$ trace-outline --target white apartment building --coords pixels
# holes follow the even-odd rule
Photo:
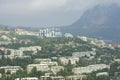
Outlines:
[[[61,37],[62,36],[62,32],[59,32],[61,31],[57,28],[42,28],[44,29],[40,29],[39,36],[42,37]]]
[[[6,59],[7,57],[11,59],[15,59],[14,58],[23,56],[23,52],[20,50],[8,49],[6,49],[5,51],[5,55]]]
[[[87,42],[87,37],[83,36],[78,36],[78,38],[79,38],[83,41]]]
[[[43,62],[40,64],[47,64],[49,66],[57,66],[58,64],[58,62],[52,62],[54,61],[50,62],[46,63],[48,62]]]
[[[19,48],[19,50],[24,51],[34,51],[32,52],[37,53],[38,49],[40,51],[41,50],[41,46],[32,46],[28,47],[23,47]]]
[[[51,71],[55,74],[60,71],[65,69],[64,68],[63,66],[52,66],[51,69]]]
[[[14,80],[40,80],[36,77],[26,77],[24,78],[17,78]]]
[[[62,76],[53,76],[52,75],[51,80],[64,80],[66,79]]]
[[[30,72],[31,72],[31,71],[35,66],[37,70],[38,71],[44,71],[42,72],[47,71],[49,71],[49,68],[47,64],[29,64],[27,67],[27,71]]]
[[[90,65],[86,67],[81,67],[73,68],[72,71],[74,74],[79,74],[88,73],[92,73],[94,71],[101,70],[106,68],[110,68],[110,66],[105,64],[97,64],[93,65]]]
[[[52,61],[50,61],[52,60],[48,58],[44,59],[46,58],[42,59],[35,59],[34,61],[41,64],[47,64],[49,66],[53,66],[58,65],[58,62]]]
[[[29,56],[24,54],[24,51],[33,51],[32,55],[33,54],[36,54],[38,50],[39,52],[41,50],[41,46],[31,46],[29,47],[22,47],[16,50],[14,49],[5,49],[5,55],[6,59],[7,57],[11,59],[17,58],[18,57],[22,57],[20,58],[25,57],[31,57]],[[28,54],[29,54],[29,53],[28,52]]]
[[[38,58],[34,60],[35,62],[42,63],[47,63],[51,62],[51,59],[50,58],[46,58],[40,59],[42,58]]]
[[[41,76],[40,80],[50,80],[50,76]]]
[[[72,62],[70,63],[76,65],[76,62],[80,61],[79,60],[79,58],[73,57],[61,57],[59,58],[61,62],[65,65],[66,65],[70,62],[68,61]]]
[[[95,56],[96,54],[96,52],[94,51],[88,51],[84,52],[75,52],[71,55],[74,57],[80,58],[81,57],[85,57],[86,56],[90,58],[91,57]]]
[[[87,78],[87,76],[85,75],[75,75],[71,76],[67,76],[66,79],[69,80],[83,80]]]
[[[64,80],[66,79],[62,76],[41,76],[41,79],[39,80]]]
[[[24,70],[19,66],[4,66],[0,67],[0,69],[4,69],[5,71],[5,73],[10,72],[10,74],[16,73],[18,70]]]

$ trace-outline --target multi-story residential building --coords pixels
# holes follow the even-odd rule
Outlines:
[[[21,57],[23,54],[24,53],[20,50],[8,49],[6,49],[5,52],[5,57],[8,58],[13,59],[17,57]]]
[[[36,77],[26,77],[24,78],[17,78],[14,80],[40,80]]]
[[[88,77],[85,75],[74,75],[72,76],[67,76],[66,79],[69,80],[84,80]]]
[[[5,73],[10,72],[10,74],[16,73],[18,70],[22,70],[23,69],[19,66],[3,66],[1,67],[0,68],[0,69],[4,69],[5,71]]]
[[[58,64],[58,62],[52,61],[53,62],[45,63],[43,64],[48,64],[50,66],[57,66]]]
[[[60,71],[65,69],[64,68],[63,66],[52,66],[51,69],[51,71],[55,74]]]
[[[35,59],[34,61],[40,63],[47,63],[51,62],[51,59],[47,58],[41,59],[37,58],[39,59]]]
[[[93,57],[97,54],[96,53],[95,51],[87,51],[85,52],[75,52],[71,55],[74,57],[80,58],[81,57],[90,57],[88,58]]]
[[[53,76],[52,75],[51,80],[65,80],[65,77],[61,76]]]
[[[38,70],[36,71],[44,71],[42,72],[47,71],[49,71],[50,70],[48,65],[46,64],[29,64],[27,67],[27,71],[30,72],[31,72],[32,69],[35,68]]]
[[[41,76],[41,79],[39,80],[65,80],[65,77],[61,76]]]
[[[74,74],[79,74],[88,73],[92,73],[94,71],[101,70],[106,68],[110,68],[110,66],[105,64],[97,64],[93,65],[90,65],[86,67],[81,67],[73,68],[72,71]]]
[[[59,58],[61,62],[65,65],[66,65],[70,62],[68,61],[72,62],[70,63],[76,65],[76,62],[80,61],[79,60],[79,58],[73,57],[61,57]]]
[[[41,49],[41,46],[31,46],[29,47],[22,47],[16,50],[14,49],[5,49],[5,57],[8,58],[13,59],[18,57],[22,58],[23,57],[30,57],[30,56],[30,52],[29,51],[33,52],[31,54],[35,55],[37,52],[38,51],[42,50]],[[28,51],[28,53],[26,54],[29,54],[29,55],[24,54],[26,53],[23,52]]]
[[[33,60],[37,63],[44,64],[50,65],[48,66],[53,66],[58,65],[58,62],[53,61],[55,62],[51,61],[51,59],[47,58],[45,59],[37,59]]]
[[[58,62],[52,62],[54,61],[50,62],[46,63],[48,62],[43,62],[40,64],[47,64],[49,66],[57,66],[58,64]]]
[[[60,29],[56,28],[42,28],[44,29],[40,29],[39,36],[42,37],[61,37],[62,36],[62,32],[60,32]]]
[[[41,76],[40,80],[51,80],[50,77],[51,76]]]
[[[32,46],[28,47],[23,47],[19,48],[19,50],[24,51],[33,51],[33,53],[37,53],[38,49],[40,51],[41,50],[41,46]]]

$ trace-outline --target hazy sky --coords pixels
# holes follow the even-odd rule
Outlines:
[[[120,0],[0,0],[0,24],[8,25],[19,26],[28,26],[39,27],[48,25],[49,26],[56,26],[67,25],[71,24],[76,21],[76,20],[80,18],[81,14],[86,10],[95,6],[99,4],[101,5],[105,5],[113,3],[120,3]]]

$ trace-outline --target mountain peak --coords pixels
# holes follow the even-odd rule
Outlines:
[[[120,32],[120,7],[118,5],[114,4],[111,5],[106,5],[100,6],[100,5],[93,7],[95,8],[90,9],[83,13],[83,14],[80,18],[80,19],[76,21],[76,22],[69,26],[69,30],[67,27],[67,31],[69,31],[69,32],[74,34],[75,35],[81,35],[98,37],[102,37],[106,39],[116,39],[116,38],[120,40],[120,36],[115,34],[120,34],[119,30]],[[115,30],[117,31],[114,31]]]

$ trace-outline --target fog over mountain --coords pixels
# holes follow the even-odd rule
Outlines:
[[[85,12],[84,13],[80,18],[79,20],[78,20],[74,23],[72,25],[68,26],[65,28],[63,30],[71,33],[75,35],[83,35],[87,36],[100,37],[106,39],[114,40],[117,41],[115,40],[119,41],[120,39],[120,34],[119,36],[120,32],[120,6],[115,4],[111,4],[113,5],[106,5],[102,6],[100,5],[93,7],[95,8],[90,9]]]

